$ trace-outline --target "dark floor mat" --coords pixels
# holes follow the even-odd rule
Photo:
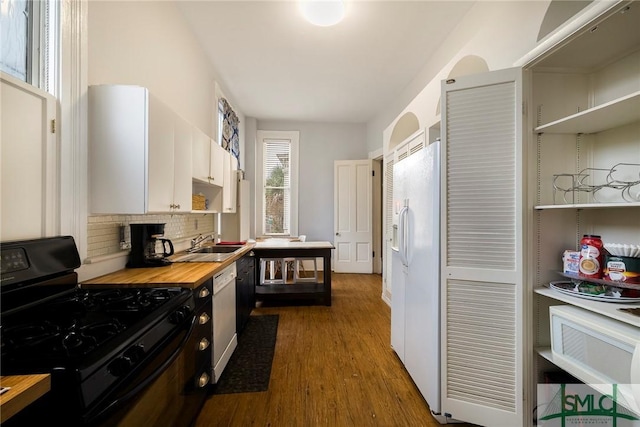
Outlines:
[[[236,393],[259,392],[268,390],[276,340],[279,315],[261,315],[259,316],[250,316],[245,328],[238,338],[238,345],[219,380],[212,390],[213,394],[225,394]]]

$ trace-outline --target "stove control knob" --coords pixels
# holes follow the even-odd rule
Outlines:
[[[186,319],[187,319],[190,314],[191,310],[189,306],[183,306],[174,311],[170,316],[169,319],[172,323],[177,324],[181,323]]]
[[[206,339],[208,338],[202,338],[199,343],[198,348],[199,351],[203,351],[207,349],[208,348],[210,344],[209,340]]]
[[[123,356],[131,361],[131,364],[134,365],[138,363],[143,359],[145,354],[144,347],[142,344],[138,344],[131,347],[124,352]]]
[[[108,365],[108,369],[109,373],[110,373],[116,377],[120,377],[128,373],[132,369],[133,365],[132,361],[127,357],[123,356],[114,360]]]
[[[202,388],[209,384],[210,377],[209,376],[205,371],[199,378],[198,381],[198,387],[201,388]]]
[[[206,313],[202,313],[198,318],[199,324],[203,325],[207,323],[210,319],[210,316]]]

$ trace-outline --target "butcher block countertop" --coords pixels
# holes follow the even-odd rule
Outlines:
[[[26,375],[4,376],[0,377],[0,387],[10,387],[10,389],[0,395],[0,422],[4,422],[11,417],[38,399],[50,390],[50,374],[40,374],[36,375]]]
[[[264,249],[333,249],[334,245],[330,242],[326,241],[307,241],[303,242],[299,241],[290,241],[286,239],[279,239],[275,238],[262,241],[258,241],[255,245],[255,250]]]
[[[221,262],[180,262],[161,267],[143,268],[127,268],[82,282],[80,287],[94,287],[115,285],[137,287],[154,287],[177,286],[194,289],[223,269],[234,262],[253,248],[254,244],[246,244],[237,254]]]

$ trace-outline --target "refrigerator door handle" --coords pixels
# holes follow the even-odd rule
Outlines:
[[[404,206],[399,213],[399,217],[398,220],[399,224],[398,239],[398,243],[399,251],[402,263],[404,266],[408,266],[407,255],[407,228],[406,220],[408,212],[408,207]]]

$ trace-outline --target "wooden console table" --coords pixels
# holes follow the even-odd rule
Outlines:
[[[261,301],[291,299],[314,299],[322,301],[327,306],[331,306],[331,252],[334,248],[333,244],[327,241],[288,241],[284,239],[268,239],[256,243],[253,249],[256,255],[257,278],[261,276],[261,258],[311,258],[315,257],[323,259],[322,281],[315,283],[301,283],[261,285],[257,279],[256,283],[256,299]]]

